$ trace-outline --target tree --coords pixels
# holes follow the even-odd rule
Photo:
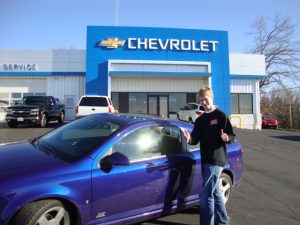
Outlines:
[[[255,54],[260,54],[265,55],[266,71],[266,77],[260,81],[260,88],[269,86],[271,84],[276,84],[282,87],[287,87],[284,83],[285,78],[299,81],[299,64],[300,42],[299,40],[295,40],[295,32],[296,26],[292,23],[290,18],[275,14],[270,20],[263,17],[258,18],[251,26],[251,30],[248,34],[254,37],[253,45],[250,50],[250,53]]]

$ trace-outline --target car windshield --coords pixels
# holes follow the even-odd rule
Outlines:
[[[24,97],[23,100],[23,104],[28,105],[45,105],[47,102],[47,98],[46,98],[42,96],[32,96],[28,97]]]
[[[57,155],[68,161],[74,161],[81,158],[93,150],[98,147],[110,136],[120,129],[121,127],[120,125],[112,121],[108,118],[100,116],[89,116],[77,120],[70,123],[47,134],[42,137],[36,141],[41,148],[46,147],[44,148],[49,149]]]
[[[274,118],[270,116],[264,116],[263,119],[266,120],[272,120]]]

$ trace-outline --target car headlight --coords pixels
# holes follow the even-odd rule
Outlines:
[[[30,114],[35,115],[37,115],[39,111],[39,109],[31,109]]]

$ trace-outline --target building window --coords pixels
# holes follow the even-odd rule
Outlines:
[[[9,104],[9,93],[8,92],[6,93],[0,93],[0,107],[3,106],[3,107],[7,107]]]
[[[111,97],[113,104],[116,110],[117,109],[119,112],[119,93],[113,92],[112,94],[111,92]]]
[[[147,114],[147,94],[145,93],[129,93],[129,113]]]
[[[187,94],[185,93],[169,93],[169,114],[177,114],[177,113],[180,109],[181,108],[185,106],[187,102]]]
[[[231,113],[236,114],[252,114],[253,112],[253,94],[243,93],[232,93],[231,96]]]

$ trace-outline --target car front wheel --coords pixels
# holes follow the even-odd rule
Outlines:
[[[60,201],[56,200],[48,199],[50,200],[42,200],[30,203],[21,209],[16,216],[12,224],[17,225],[25,224],[28,225],[51,225],[55,224],[60,225],[71,225],[70,215],[67,209],[66,208]]]
[[[41,116],[40,123],[40,127],[42,128],[46,127],[47,123],[48,123],[47,119],[47,115],[43,113]]]
[[[226,204],[230,197],[230,196],[232,189],[232,181],[229,175],[225,174],[226,173],[222,173],[220,177],[220,189],[222,193],[224,202]]]
[[[60,116],[58,118],[58,123],[61,124],[62,124],[64,120],[64,115],[65,117],[64,112],[60,112]]]

